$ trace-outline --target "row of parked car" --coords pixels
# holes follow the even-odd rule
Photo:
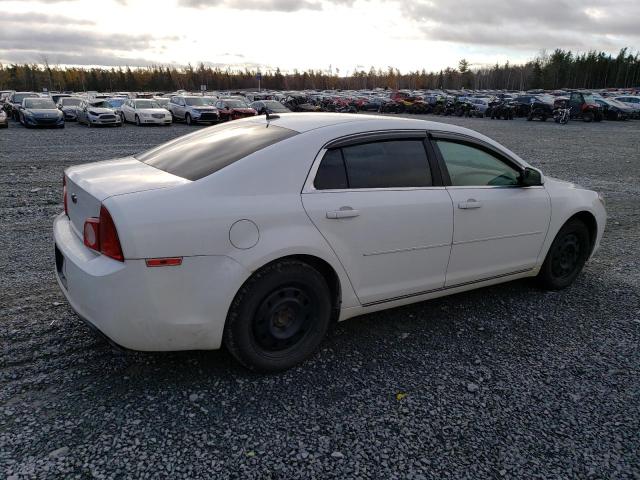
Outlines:
[[[410,113],[512,119],[517,117],[545,121],[552,118],[561,124],[571,119],[580,119],[584,121],[621,120],[640,118],[640,91],[562,91],[546,92],[540,91],[518,92],[492,91],[459,91],[363,90],[359,91],[251,92],[209,92],[196,94],[185,91],[170,93],[136,93],[128,92],[108,93],[88,92],[79,94],[69,93],[47,93],[0,91],[0,104],[4,113],[0,114],[0,126],[8,126],[8,119],[12,118],[27,127],[44,126],[63,128],[65,121],[76,121],[90,127],[102,125],[119,126],[126,122],[142,125],[152,124],[167,125],[180,121],[190,125],[200,123],[212,124],[265,113],[304,112],[325,111],[355,113],[361,111],[373,111],[383,113]]]
[[[124,95],[50,94],[45,95],[33,92],[0,92],[0,102],[2,106],[0,124],[7,127],[11,118],[26,127],[49,127],[64,128],[65,122],[76,121],[89,127],[102,126],[121,126],[124,122],[133,123],[139,126],[151,124],[170,126],[174,121],[182,121],[189,125],[200,123],[213,124],[265,113],[282,113],[292,111],[277,100],[262,100],[249,103],[245,97],[239,96],[221,97],[189,94],[184,92],[167,96],[144,98],[145,96],[130,98]]]

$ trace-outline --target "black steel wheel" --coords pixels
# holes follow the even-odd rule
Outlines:
[[[224,343],[228,351],[243,365],[251,370],[262,372],[273,372],[288,369],[308,358],[315,350],[323,339],[330,324],[332,308],[332,299],[326,280],[315,268],[299,260],[286,259],[268,265],[254,274],[237,293],[228,314],[224,335]]]
[[[575,279],[581,271],[590,253],[591,242],[588,229],[581,220],[573,219],[566,223],[558,233],[548,252],[538,277],[539,281],[543,287],[552,290],[559,290],[568,287]]]
[[[315,318],[318,300],[313,292],[309,291],[304,285],[284,285],[274,291],[263,300],[253,319],[253,334],[256,342],[263,350],[276,352],[285,350],[298,342],[310,331],[310,327]]]

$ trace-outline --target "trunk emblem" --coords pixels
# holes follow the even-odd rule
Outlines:
[[[74,192],[71,196],[71,199],[74,204],[78,203],[77,202],[77,196]]]

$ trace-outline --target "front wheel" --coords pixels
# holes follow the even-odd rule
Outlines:
[[[191,126],[193,122],[192,123],[192,118],[190,114],[187,113],[185,116],[185,123],[189,126]]]
[[[239,362],[250,370],[262,372],[273,372],[288,369],[305,360],[316,350],[329,328],[332,308],[331,297],[328,286],[323,276],[308,264],[295,260],[282,260],[271,264],[260,270],[249,279],[236,295],[228,314],[224,335],[224,343],[227,349]]]
[[[548,252],[542,267],[538,275],[538,281],[543,288],[551,290],[558,290],[563,289],[571,285],[582,269],[590,253],[590,246],[589,231],[582,221],[575,219],[565,224],[557,234]]]
[[[137,114],[135,117],[135,123],[137,127],[141,126],[141,122],[139,117]]]

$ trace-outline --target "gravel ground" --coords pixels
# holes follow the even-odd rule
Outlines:
[[[581,478],[640,478],[640,207],[640,122],[558,125],[551,123],[478,119],[444,119],[476,129],[500,141],[546,173],[599,190],[606,194],[609,222],[601,250],[572,287],[559,293],[544,293],[525,280],[362,317],[339,324],[313,359],[282,375],[258,376],[241,369],[225,351],[161,354],[115,353],[76,318],[59,291],[53,273],[52,219],[61,209],[61,177],[64,166],[131,154],[190,131],[186,126],[104,129],[91,129],[69,124],[65,130],[31,131],[14,124],[0,134],[0,319],[0,478],[374,478],[378,479]]]

